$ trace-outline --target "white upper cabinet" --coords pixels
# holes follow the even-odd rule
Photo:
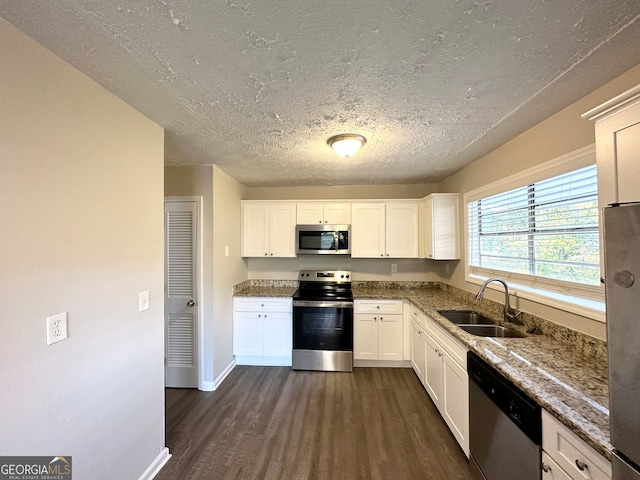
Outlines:
[[[296,203],[288,203],[270,204],[266,203],[242,203],[242,257],[296,257],[295,246]]]
[[[352,227],[351,232],[352,252],[350,256],[364,258],[418,258],[419,207],[417,202],[372,203],[352,203]]]
[[[598,188],[599,206],[603,207],[612,203],[619,203],[640,201],[640,192],[637,187],[640,177],[640,84],[583,115],[583,117],[595,121],[597,166],[598,170]]]
[[[310,202],[297,203],[297,225],[316,224],[351,224],[351,203],[332,203]]]
[[[383,258],[386,252],[385,245],[385,203],[352,203],[351,246],[351,256],[365,258]]]
[[[433,194],[426,197],[421,204],[420,247],[420,257],[437,260],[451,260],[460,258],[459,245],[459,194]]]

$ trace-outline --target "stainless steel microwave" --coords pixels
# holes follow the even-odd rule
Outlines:
[[[348,255],[351,253],[350,242],[350,225],[311,224],[313,225],[296,225],[296,251],[298,255],[313,254],[321,254]]]

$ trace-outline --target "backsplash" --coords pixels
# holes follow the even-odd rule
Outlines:
[[[594,357],[604,362],[607,362],[607,347],[606,342],[539,317],[523,312],[520,317],[526,327],[527,331],[545,335],[559,341],[569,345],[575,350],[587,356]],[[504,305],[486,298],[479,302],[475,300],[475,294],[468,292],[447,284],[442,283],[438,286],[441,290],[446,291],[466,302],[474,304],[475,309],[492,317],[497,318],[502,318],[504,310]]]

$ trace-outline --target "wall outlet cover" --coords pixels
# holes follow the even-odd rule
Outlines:
[[[47,345],[51,345],[55,343],[59,342],[68,338],[68,333],[67,312],[55,315],[46,318]]]

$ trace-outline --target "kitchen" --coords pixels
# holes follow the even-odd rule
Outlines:
[[[10,156],[20,160],[5,171],[3,189],[8,200],[3,211],[7,231],[23,232],[26,225],[38,225],[37,234],[6,236],[3,260],[7,262],[6,317],[20,320],[6,323],[5,338],[13,342],[3,357],[3,379],[16,396],[3,397],[11,417],[2,417],[12,440],[1,449],[16,454],[42,454],[42,444],[52,449],[65,449],[101,468],[91,478],[111,478],[109,471],[122,478],[137,478],[164,448],[162,376],[157,366],[164,355],[148,337],[162,341],[162,217],[163,177],[181,176],[190,182],[188,195],[202,195],[205,219],[215,218],[216,226],[202,232],[210,252],[203,275],[210,295],[204,302],[206,344],[204,378],[213,388],[232,361],[232,286],[249,279],[294,279],[303,267],[297,259],[243,260],[239,254],[240,201],[244,199],[383,199],[422,198],[432,192],[465,192],[593,143],[593,125],[579,115],[639,83],[637,66],[616,70],[565,109],[536,124],[516,138],[478,157],[472,165],[436,185],[360,186],[347,190],[338,186],[308,187],[246,187],[217,166],[169,167],[163,176],[163,130],[149,125],[119,99],[71,69],[11,26],[3,24],[3,38],[15,47],[2,58],[17,81],[9,85],[15,101],[3,98],[3,110],[15,112],[11,132],[20,132],[18,119],[33,119],[21,136],[2,136],[17,142]],[[352,260],[351,269],[364,280],[444,281],[470,292],[480,285],[467,286],[461,268],[453,262],[431,265],[425,260]],[[601,340],[605,337],[604,323],[525,299],[520,308]],[[69,309],[69,340],[40,351],[42,318]],[[146,313],[138,313],[137,292],[151,291],[151,309]],[[100,447],[103,443],[123,462],[115,471]],[[23,204],[26,190],[29,209],[16,219],[10,206]],[[80,133],[100,148],[69,142]],[[108,167],[99,149],[111,158],[131,159]],[[94,122],[72,122],[74,118],[85,119],[89,111],[99,118]],[[105,358],[136,359],[112,366]],[[490,291],[486,297],[501,303],[502,293]],[[79,158],[90,158],[94,171],[87,170]],[[64,228],[75,235],[66,235],[53,218],[64,219]],[[132,139],[126,129],[118,128],[116,118],[138,136]],[[128,141],[108,143],[107,138],[117,134]],[[65,192],[49,188],[53,180],[65,186]],[[56,105],[53,111],[37,101],[44,99]],[[77,58],[95,58],[89,49]],[[56,133],[33,137],[33,130]],[[391,263],[398,264],[398,273],[391,275]],[[53,84],[64,95],[49,93]],[[230,246],[231,255],[226,258],[223,246]],[[51,410],[62,413],[52,422]],[[84,198],[83,206],[74,204],[76,198]],[[127,245],[120,246],[119,238],[128,238]],[[90,434],[100,430],[100,442]],[[21,379],[26,377],[34,380],[28,386]],[[32,293],[41,305],[32,305]],[[133,144],[141,150],[132,156]],[[578,69],[578,76],[591,76]],[[166,133],[166,143],[175,141]],[[67,266],[77,260],[77,269]],[[19,59],[36,59],[33,64]],[[69,433],[61,438],[61,428]]]

